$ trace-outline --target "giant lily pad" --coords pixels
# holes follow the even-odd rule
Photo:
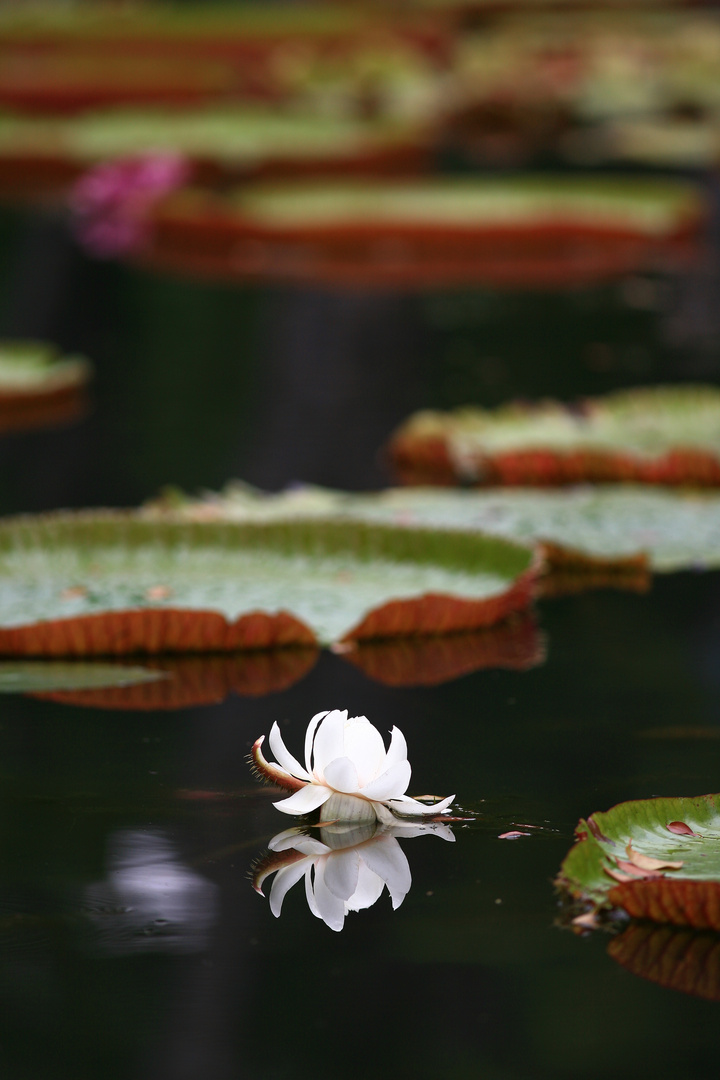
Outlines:
[[[284,493],[269,495],[233,481],[220,493],[208,492],[194,499],[172,491],[144,508],[149,519],[188,521],[278,522],[295,518],[350,519],[411,529],[441,528],[472,534],[489,534],[530,545],[541,543],[545,551],[547,570],[541,585],[543,593],[570,591],[587,581],[642,590],[647,587],[647,567],[657,571],[720,566],[720,495],[712,491],[692,492],[619,485],[565,489],[452,490],[437,488],[398,488],[362,496],[313,487],[292,489]]]
[[[302,520],[261,523],[155,521],[131,514],[101,512],[12,519],[0,523],[0,653],[43,655],[123,654],[136,652],[211,651],[390,637],[399,634],[446,632],[488,626],[529,605],[541,561],[531,549],[496,538],[472,536],[444,530],[407,530],[358,522]]]
[[[469,407],[450,413],[421,412],[412,417],[399,428],[391,440],[389,454],[400,481],[412,484],[538,485],[545,486],[591,482],[637,482],[654,484],[720,486],[720,391],[716,387],[677,385],[626,390],[598,399],[588,399],[572,407],[548,400],[532,405],[511,404],[492,411]]]
[[[435,177],[429,179],[364,183],[312,183],[275,186],[251,185],[223,194],[189,188],[168,198],[156,212],[151,244],[143,256],[151,265],[232,280],[310,280],[336,285],[436,287],[455,284],[480,283],[501,287],[565,287],[606,280],[663,256],[688,255],[688,238],[696,233],[705,211],[697,190],[686,183],[632,178],[542,177],[502,178]]]
[[[91,375],[91,364],[81,357],[62,357],[54,346],[43,342],[11,340],[0,342],[0,432],[63,424],[77,418],[86,408],[86,387]]]
[[[618,908],[637,918],[706,930],[720,930],[720,794],[691,798],[658,798],[621,803],[605,813],[596,813],[581,821],[576,830],[577,841],[563,862],[557,884],[574,897],[597,908]]]

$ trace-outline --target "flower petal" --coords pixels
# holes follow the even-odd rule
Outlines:
[[[356,767],[360,786],[370,782],[387,769],[385,746],[380,732],[363,715],[349,719],[345,725],[344,738],[344,753],[352,760]]]
[[[353,894],[346,903],[347,910],[359,911],[371,907],[379,898],[385,886],[385,881],[366,866],[361,858],[357,886]]]
[[[344,756],[344,728],[347,717],[347,711],[334,710],[329,712],[318,726],[315,735],[313,749],[313,766],[311,770],[318,779],[324,777],[324,766],[337,758]]]
[[[313,903],[308,899],[311,909],[320,918],[332,929],[336,931],[342,930],[345,916],[345,902],[333,894],[325,885],[324,876],[326,862],[324,858],[317,861],[315,868],[315,876],[314,885],[311,890],[313,895]],[[308,882],[306,878],[306,895],[309,890]]]
[[[301,827],[293,826],[273,836],[268,842],[268,848],[272,851],[278,852],[295,848],[296,841],[305,834]]]
[[[320,817],[321,822],[337,822],[347,825],[363,826],[378,821],[377,808],[378,804],[369,801],[358,796],[333,792],[330,799],[323,805]],[[349,846],[348,844],[335,844],[334,847]],[[389,818],[395,820],[394,815],[387,811]],[[363,836],[363,840],[368,838]]]
[[[423,803],[405,795],[387,800],[390,809],[396,814],[404,816],[436,815],[445,812],[454,800],[455,794],[432,804]]]
[[[335,852],[328,857],[325,863],[323,877],[326,886],[333,895],[344,901],[348,900],[353,894],[357,886],[360,860],[356,847]]]
[[[397,727],[393,727],[391,734],[391,739],[390,746],[387,752],[386,761],[386,769],[400,761],[407,760],[408,755],[407,750],[407,744],[404,735]]]
[[[275,917],[280,917],[283,900],[286,894],[293,885],[302,878],[308,868],[308,859],[302,859],[297,862],[282,868],[278,871],[271,887],[269,898],[270,909]]]
[[[392,900],[393,908],[397,908],[403,901],[412,884],[412,879],[408,861],[398,842],[394,837],[386,835],[366,844],[361,851],[361,856],[368,868],[378,875],[387,886]]]
[[[307,814],[316,809],[329,799],[332,793],[329,788],[314,784],[307,784],[288,798],[272,804],[283,813],[299,815]]]
[[[278,764],[289,773],[307,782],[311,781],[311,777],[307,770],[303,768],[297,760],[286,748],[280,732],[279,726],[276,721],[272,727],[269,737],[269,744],[272,751]]]
[[[322,711],[313,716],[308,726],[305,737],[305,743],[304,750],[306,767],[309,773],[312,773],[312,758],[313,742],[316,729],[319,723],[327,716],[329,711]]]
[[[356,794],[359,788],[357,768],[348,757],[339,757],[327,764],[324,769],[324,777],[325,783],[336,791],[346,794]]]
[[[391,799],[403,797],[410,781],[411,769],[409,762],[406,760],[397,762],[376,779],[361,789],[360,793],[366,798],[376,801],[386,801]]]

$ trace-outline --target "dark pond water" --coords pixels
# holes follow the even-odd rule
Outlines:
[[[658,986],[625,970],[608,955],[608,935],[580,938],[558,926],[562,914],[552,883],[579,817],[626,799],[717,791],[720,772],[720,575],[691,573],[659,578],[647,595],[603,592],[544,602],[537,612],[547,658],[525,671],[484,670],[426,689],[383,687],[330,653],[285,691],[172,711],[105,710],[17,696],[4,696],[0,713],[0,1067],[11,1080],[284,1077],[482,1077],[487,1080],[656,1076],[698,1080],[715,1075],[720,1045],[717,1004]],[[98,365],[95,412],[73,429],[11,437],[0,444],[0,509],[7,513],[86,504],[133,504],[171,481],[192,489],[241,475],[272,488],[297,478],[352,487],[377,486],[385,479],[375,452],[393,423],[418,403],[450,405],[470,397],[490,402],[519,394],[595,392],[648,379],[716,379],[712,267],[701,283],[633,281],[568,297],[499,297],[455,294],[428,298],[294,293],[256,294],[166,280],[82,260],[55,221],[2,217],[2,332],[46,336],[91,355]],[[457,793],[458,804],[475,820],[455,826],[453,843],[433,835],[401,839],[413,885],[396,911],[386,892],[367,910],[349,914],[339,934],[311,915],[301,882],[288,893],[280,919],[251,887],[250,873],[271,837],[293,823],[272,807],[273,793],[255,782],[245,759],[254,740],[280,720],[287,744],[298,753],[309,717],[327,707],[366,715],[383,731],[397,724],[408,738],[414,792]],[[531,834],[515,841],[497,838],[518,825]]]

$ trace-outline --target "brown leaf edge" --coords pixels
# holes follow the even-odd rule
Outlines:
[[[90,404],[86,387],[81,384],[73,384],[46,390],[40,390],[30,393],[20,393],[0,392],[0,434],[21,431],[57,427],[71,424],[83,418],[89,410]]]
[[[610,957],[631,973],[667,988],[713,1001],[720,1001],[720,937],[717,933],[635,921],[609,943],[607,952]]]
[[[176,608],[148,608],[135,610],[117,611],[44,621],[0,630],[0,655],[33,656],[54,656],[127,655],[137,653],[159,654],[167,652],[212,652],[270,648],[288,645],[316,645],[315,636],[305,624],[286,611],[270,614],[260,611],[248,613],[232,623],[218,612]]]
[[[610,280],[663,256],[685,262],[694,252],[698,220],[688,220],[673,232],[657,238],[637,231],[600,227],[521,225],[500,229],[486,226],[450,228],[431,224],[368,224],[360,221],[331,226],[265,226],[243,217],[236,207],[199,188],[179,192],[156,208],[150,242],[141,255],[141,263],[154,269],[179,271],[216,280],[309,280],[333,286],[426,288],[440,285],[478,283],[507,287],[551,288]]]
[[[711,930],[720,931],[720,882],[678,879],[663,876],[627,881],[614,886],[608,893],[608,901],[614,906],[622,908],[633,918],[649,919],[657,923],[669,923],[676,926],[689,926],[699,930]]]
[[[495,625],[513,614],[530,608],[537,592],[538,580],[544,566],[543,554],[537,550],[528,568],[516,578],[510,587],[490,598],[474,600],[443,594],[429,593],[419,597],[391,601],[372,610],[351,630],[343,637],[342,642],[361,641],[411,635],[442,634],[473,630]]]
[[[650,590],[652,579],[648,556],[643,553],[615,558],[590,555],[571,547],[548,541],[540,541],[539,546],[545,560],[545,570],[539,582],[539,597],[547,599],[570,595],[592,590],[609,588],[617,590],[644,593]]]
[[[540,447],[494,455],[476,455],[471,472],[477,476],[473,487],[509,486],[553,487],[589,483],[635,483],[666,486],[720,487],[720,459],[711,452],[678,446],[650,460],[624,452],[615,453],[592,450],[579,450],[565,453]],[[418,436],[401,430],[391,440],[387,452],[394,476],[402,485],[467,486],[467,476],[459,473],[454,465],[448,444],[442,436]]]

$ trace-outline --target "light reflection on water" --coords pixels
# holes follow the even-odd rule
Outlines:
[[[208,936],[215,920],[218,897],[217,886],[182,863],[168,838],[158,831],[119,830],[108,837],[107,872],[106,878],[87,887],[84,897],[85,912],[95,929],[95,945],[100,952],[115,955],[152,951],[189,953],[201,951],[206,945]]]

